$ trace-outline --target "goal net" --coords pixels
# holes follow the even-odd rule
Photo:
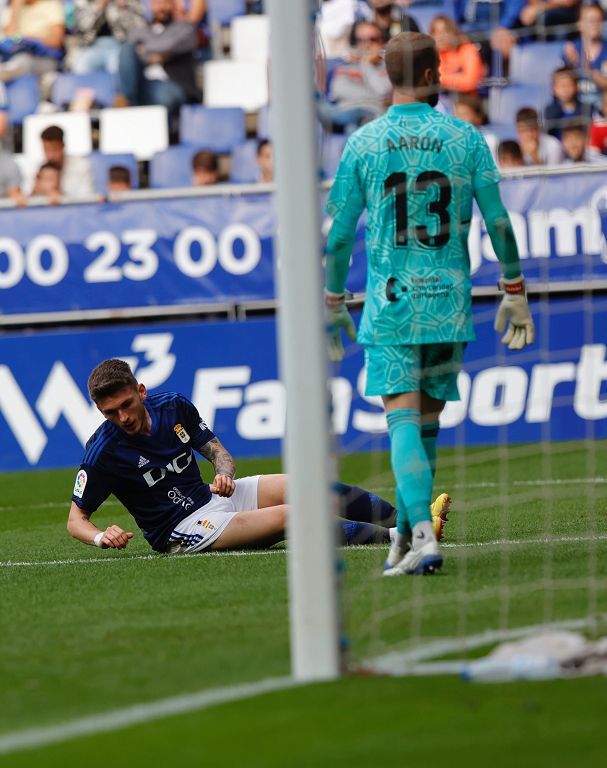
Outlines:
[[[473,311],[477,340],[468,345],[458,385],[461,400],[449,403],[442,414],[434,495],[449,493],[453,503],[443,534],[444,569],[437,577],[382,579],[387,546],[350,547],[342,551],[346,566],[342,599],[352,662],[390,673],[458,669],[463,661],[498,643],[549,628],[575,628],[590,634],[599,630],[607,615],[607,513],[606,490],[607,380],[607,284],[606,231],[607,168],[592,151],[595,162],[504,169],[500,190],[514,227],[536,328],[536,343],[520,352],[509,352],[493,329],[498,300],[499,265],[477,209],[472,222],[469,244],[473,285]],[[365,398],[363,353],[360,345],[350,344],[343,361],[332,368],[333,422],[339,459],[339,480],[365,488],[395,504],[395,484],[390,465],[385,417],[378,398]],[[516,82],[519,55],[532,62],[554,55],[555,41],[521,43],[510,64],[510,78],[487,84],[483,106],[489,109],[489,124],[481,129],[490,141],[517,140],[513,98],[543,93],[539,111],[542,134],[541,107],[550,99],[550,75],[527,68],[527,83]],[[360,222],[347,287],[355,294],[350,306],[358,323],[364,293],[366,268],[364,221]],[[324,177],[332,176],[351,125],[328,127],[325,119],[319,147]],[[329,83],[345,60],[324,50],[324,99],[330,99]],[[453,100],[445,97],[439,108],[453,112]],[[507,127],[496,119],[508,109],[511,118]],[[422,17],[430,18],[426,4]],[[408,11],[415,16],[416,3]]]

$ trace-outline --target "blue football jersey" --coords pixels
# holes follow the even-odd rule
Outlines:
[[[133,516],[149,544],[157,551],[166,551],[168,537],[179,522],[207,503],[211,497],[209,485],[203,482],[193,450],[199,450],[215,436],[201,418],[195,406],[182,395],[175,393],[159,393],[147,397],[145,405],[152,419],[151,434],[130,436],[107,420],[100,426],[86,444],[86,451],[77,476],[72,499],[79,508],[93,513],[112,493]]]

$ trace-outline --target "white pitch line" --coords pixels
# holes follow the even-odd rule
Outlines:
[[[17,731],[0,736],[0,755],[46,746],[80,737],[113,731],[167,717],[197,711],[221,704],[250,698],[266,693],[293,688],[300,684],[291,677],[265,679],[257,682],[201,691],[134,705],[77,719],[60,724]]]
[[[271,550],[258,550],[194,553],[169,556],[160,554],[136,555],[89,558],[75,558],[60,560],[38,561],[0,561],[0,567],[21,567],[56,566],[78,564],[105,564],[129,561],[168,561],[175,562],[186,559],[215,557],[241,557],[270,555],[283,553],[287,550],[273,549]]]
[[[66,565],[123,563],[127,561],[169,561],[174,562],[186,559],[216,557],[244,557],[286,554],[287,549],[272,549],[263,551],[255,550],[195,553],[171,556],[155,554],[119,557],[70,559],[43,561],[6,561],[0,562],[0,568],[61,566]],[[499,539],[481,542],[442,543],[440,547],[456,549],[470,549],[490,547],[519,547],[546,544],[597,542],[607,540],[607,534],[598,534],[591,536],[561,536],[520,539]],[[361,551],[380,550],[379,545],[358,545],[342,548],[353,554]]]

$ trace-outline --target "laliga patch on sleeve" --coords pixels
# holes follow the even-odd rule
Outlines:
[[[206,424],[204,420],[201,419],[199,426],[202,431],[209,429],[208,425]]]
[[[87,480],[87,474],[85,470],[81,469],[77,475],[73,492],[73,495],[78,498],[82,498],[86,486]]]

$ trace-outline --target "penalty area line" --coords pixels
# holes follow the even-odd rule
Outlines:
[[[117,730],[163,718],[205,709],[222,704],[251,698],[267,693],[293,688],[302,684],[289,677],[271,678],[251,683],[206,690],[133,705],[77,719],[60,724],[22,730],[0,735],[0,755],[41,747],[81,737]]]
[[[188,559],[193,559],[227,557],[240,557],[273,555],[286,552],[286,550],[274,549],[270,550],[228,551],[220,551],[175,555],[171,556],[159,554],[116,556],[107,557],[71,558],[61,560],[35,561],[0,561],[0,568],[19,567],[37,567],[88,564],[105,564],[136,561],[175,562]]]

